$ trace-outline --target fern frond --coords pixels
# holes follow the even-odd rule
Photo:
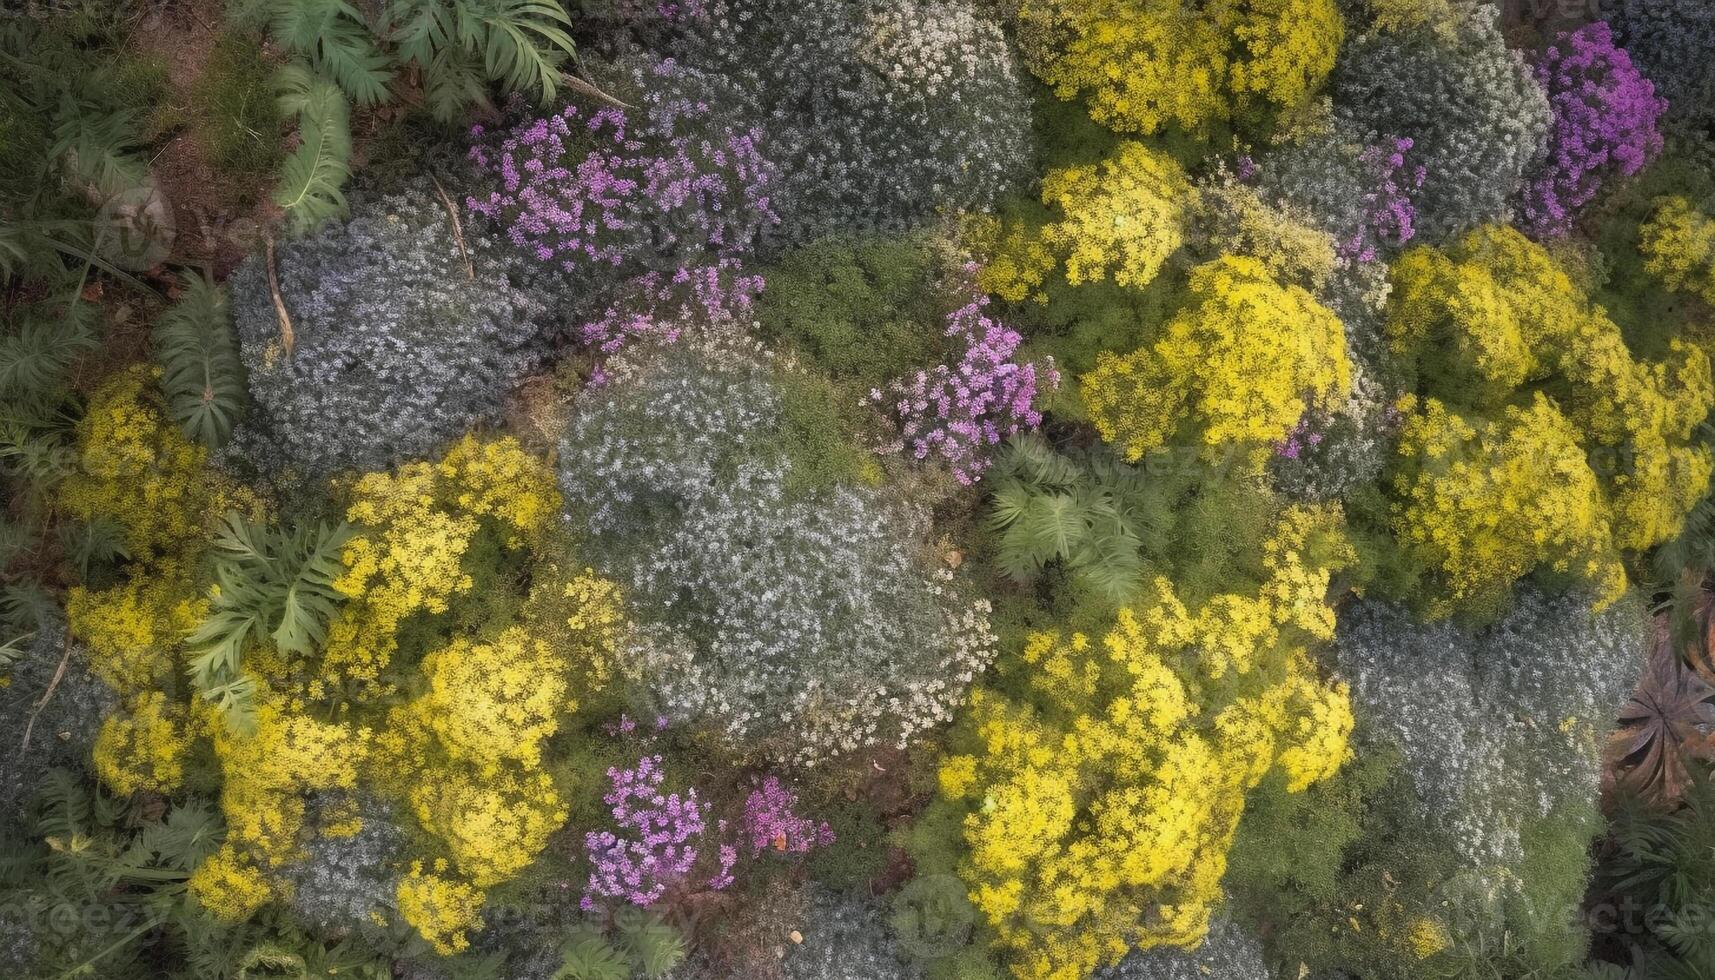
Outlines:
[[[361,105],[375,105],[387,100],[391,74],[389,58],[377,45],[361,11],[344,0],[275,0],[270,30],[275,40],[291,53],[308,59],[319,72],[331,78],[340,89]]]
[[[81,579],[85,582],[90,581],[90,567],[114,562],[131,557],[125,538],[125,529],[114,520],[104,515],[98,515],[88,522],[74,522],[63,525],[60,530],[62,544],[67,556],[78,570]]]
[[[79,355],[95,347],[97,343],[93,305],[81,301],[67,305],[55,304],[33,307],[22,316],[16,328],[0,339],[0,397],[15,398],[31,394],[55,392],[64,385],[72,364]]]
[[[678,966],[685,958],[686,948],[683,936],[677,929],[659,917],[634,908],[626,908],[616,915],[615,922],[622,944],[643,975],[651,980],[662,977]]]
[[[575,46],[568,32],[572,22],[562,7],[551,0],[463,0],[457,3],[461,11],[472,10],[485,27],[482,49],[488,76],[500,82],[508,91],[522,91],[537,94],[545,101],[555,96],[558,66],[564,59],[575,54]]]
[[[134,114],[127,110],[98,111],[80,102],[68,91],[62,92],[55,119],[53,144],[49,152],[77,182],[93,187],[104,199],[141,185],[147,174],[147,165],[136,151],[141,142]]]
[[[562,946],[564,959],[560,968],[550,976],[550,980],[630,980],[632,966],[623,955],[602,937],[591,929]]]
[[[349,160],[351,149],[348,106],[338,87],[296,65],[288,65],[275,74],[281,111],[297,115],[300,145],[282,164],[281,180],[273,199],[285,212],[294,233],[308,233],[325,220],[345,214],[348,206],[342,188],[350,173]]]
[[[246,379],[224,289],[205,277],[188,275],[183,278],[184,291],[178,303],[160,318],[153,332],[153,354],[163,370],[161,385],[171,413],[187,437],[214,449],[224,445],[244,410],[246,401]]]

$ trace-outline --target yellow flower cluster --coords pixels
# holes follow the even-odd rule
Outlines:
[[[183,781],[185,760],[191,744],[191,734],[183,715],[168,704],[165,693],[149,691],[130,699],[124,710],[116,711],[104,719],[93,746],[92,759],[95,772],[116,794],[127,795],[140,789],[167,794],[177,789]]]
[[[400,880],[396,895],[401,916],[419,931],[439,954],[450,956],[468,948],[467,930],[480,929],[484,897],[480,891],[468,885],[442,877],[437,871],[445,871],[445,861],[440,861],[432,871],[425,871],[420,862],[414,863],[410,873]]]
[[[1344,23],[1334,0],[1023,0],[1019,15],[1020,41],[1028,66],[1064,100],[1087,92],[1091,117],[1114,130],[1152,134],[1171,124],[1192,132],[1266,106],[1287,109],[1303,104],[1332,68],[1344,34]]]
[[[1446,249],[1416,248],[1397,261],[1387,326],[1394,351],[1417,369],[1427,417],[1412,424],[1402,450],[1408,461],[1400,476],[1399,534],[1446,580],[1453,603],[1481,596],[1540,566],[1590,578],[1608,598],[1624,587],[1618,551],[1646,549],[1674,535],[1709,479],[1713,460],[1691,437],[1715,403],[1710,364],[1704,353],[1675,341],[1664,363],[1634,360],[1617,326],[1585,297],[1545,250],[1508,226],[1479,228]],[[1496,511],[1480,513],[1472,493]]]
[[[465,553],[484,526],[500,531],[508,548],[517,549],[544,531],[558,510],[560,498],[550,470],[510,437],[486,442],[468,435],[438,463],[418,462],[400,467],[397,471],[366,474],[355,483],[346,519],[362,528],[346,545],[343,557],[348,572],[333,584],[349,600],[330,627],[322,681],[327,685],[345,681],[375,682],[393,657],[399,624],[415,613],[446,613],[450,600],[471,590],[474,582],[462,563]]]
[[[1709,304],[1715,305],[1715,217],[1701,213],[1684,197],[1670,196],[1655,201],[1656,209],[1651,219],[1640,230],[1640,249],[1646,259],[1646,269],[1669,289],[1693,293]]]
[[[197,726],[184,706],[169,699],[162,689],[172,689],[184,637],[203,617],[207,605],[193,578],[215,520],[229,508],[258,511],[254,497],[208,468],[206,449],[186,439],[161,408],[153,371],[138,367],[118,374],[95,392],[76,433],[80,467],[61,484],[58,503],[66,515],[79,521],[110,520],[122,528],[129,559],[122,580],[100,591],[78,586],[67,591],[67,620],[70,631],[87,645],[93,672],[118,693],[120,705],[104,722],[95,747],[96,772],[117,792],[176,790],[183,778],[183,765]]]
[[[1333,406],[1351,390],[1351,372],[1341,322],[1301,287],[1279,285],[1259,261],[1245,256],[1226,256],[1192,270],[1189,287],[1194,300],[1165,326],[1153,343],[1128,355],[1101,354],[1093,370],[1080,379],[1082,395],[1096,429],[1131,461],[1168,442],[1188,419],[1198,426],[1205,446],[1248,449],[1259,464],[1269,443],[1286,437],[1310,405]]]
[[[1272,277],[1284,284],[1299,285],[1313,293],[1322,289],[1341,263],[1333,237],[1297,213],[1265,202],[1254,187],[1240,183],[1228,175],[1226,179],[1200,187],[1197,203],[1198,238],[1218,252],[1248,256],[1262,262]]]
[[[1600,485],[1589,465],[1574,425],[1540,392],[1526,408],[1507,406],[1498,421],[1469,423],[1433,399],[1408,419],[1401,433],[1399,451],[1406,463],[1397,474],[1395,532],[1403,547],[1441,579],[1442,592],[1431,599],[1430,614],[1446,615],[1460,607],[1490,608],[1503,601],[1515,580],[1541,567],[1591,583],[1602,606],[1623,594],[1627,585]]]
[[[1111,278],[1120,286],[1143,287],[1153,281],[1167,258],[1182,245],[1188,210],[1195,194],[1181,166],[1170,157],[1135,142],[1125,142],[1107,159],[1095,165],[1050,170],[1043,182],[1042,201],[1062,216],[1032,232],[1014,227],[1002,234],[978,278],[981,288],[1016,303],[1032,296],[1041,303],[1047,299],[1041,288],[1050,273],[1063,261],[1067,280],[1072,286]]]
[[[255,910],[250,901],[265,901],[282,887],[272,878],[283,866],[299,858],[305,829],[306,798],[311,792],[354,789],[370,750],[371,732],[348,724],[329,722],[283,709],[274,696],[264,694],[257,705],[254,731],[244,735],[215,720],[209,726],[223,774],[220,802],[229,833],[219,852],[194,874],[191,884],[207,908],[235,910],[240,918]],[[260,880],[268,885],[266,893],[252,886]]]
[[[1308,558],[1310,539],[1338,533],[1338,509],[1288,510],[1265,547],[1265,585],[1254,595],[1222,595],[1193,611],[1181,604],[1170,581],[1158,578],[1147,601],[1121,611],[1099,644],[1082,634],[1039,633],[1028,639],[1022,658],[1031,696],[1019,703],[987,688],[974,690],[965,732],[971,750],[950,756],[940,771],[940,791],[965,807],[964,836],[970,854],[961,868],[974,903],[994,929],[1016,976],[1030,980],[1079,980],[1135,948],[1198,944],[1206,930],[1248,791],[1274,770],[1294,792],[1331,775],[1346,761],[1353,722],[1346,689],[1318,679],[1305,644],[1332,637],[1334,618],[1326,600],[1332,568]],[[1350,548],[1340,547],[1333,562],[1349,561]]]

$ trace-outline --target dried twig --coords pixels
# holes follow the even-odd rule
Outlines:
[[[68,667],[71,650],[71,634],[67,629],[62,657],[44,693],[34,706],[25,728],[19,750],[18,756],[21,760],[27,751],[30,743],[34,726],[41,713],[55,692]]]
[[[457,209],[447,194],[437,178],[431,177],[438,195],[450,218],[453,231],[467,275],[467,279],[474,281],[474,267],[468,251]]]
[[[617,107],[628,109],[637,108],[607,93],[589,81],[579,76],[568,72],[562,73],[562,79],[573,89],[598,100]]]
[[[295,341],[292,324],[279,286],[274,240],[270,234],[265,240],[265,253],[267,277],[279,325],[283,350],[287,357],[291,356]]]

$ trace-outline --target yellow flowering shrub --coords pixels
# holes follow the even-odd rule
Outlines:
[[[1714,462],[1692,436],[1715,402],[1709,359],[1699,350],[1674,340],[1664,362],[1639,362],[1628,349],[1618,326],[1576,286],[1548,252],[1508,226],[1479,227],[1445,249],[1418,248],[1397,261],[1386,327],[1393,350],[1414,372],[1426,418],[1411,421],[1403,446],[1396,533],[1441,579],[1453,604],[1490,598],[1519,576],[1541,567],[1591,580],[1609,598],[1624,588],[1619,551],[1645,549],[1674,536],[1708,481]]]
[[[1259,463],[1269,443],[1285,438],[1310,406],[1332,407],[1348,394],[1352,382],[1341,321],[1300,287],[1279,285],[1258,260],[1242,256],[1226,256],[1193,269],[1190,279],[1191,303],[1164,326],[1153,343],[1130,354],[1101,353],[1093,370],[1079,379],[1083,397],[1097,431],[1132,461],[1168,442],[1186,421],[1196,426],[1206,447],[1239,447],[1251,451]]]
[[[1652,218],[1640,228],[1640,249],[1646,259],[1646,269],[1669,289],[1692,293],[1711,305],[1715,305],[1715,217],[1700,212],[1683,196],[1670,196],[1658,200]]]
[[[243,921],[267,904],[281,896],[274,879],[260,868],[232,842],[226,842],[198,866],[187,882],[187,888],[203,909],[219,920],[232,922]]]
[[[483,527],[498,528],[508,549],[518,549],[541,533],[557,513],[560,499],[550,470],[510,437],[486,442],[467,435],[439,463],[419,462],[400,466],[396,471],[366,474],[353,485],[346,519],[361,528],[346,544],[343,556],[348,572],[333,584],[349,600],[330,626],[322,682],[376,682],[393,657],[399,625],[414,613],[446,613],[452,598],[469,593],[474,582],[462,559]]]
[[[436,871],[444,871],[444,862],[439,863],[435,870],[425,871],[421,862],[416,862],[409,873],[400,880],[396,895],[401,916],[421,933],[438,953],[450,956],[468,948],[467,930],[480,929],[484,897],[479,890],[460,882],[443,877]]]
[[[407,795],[413,811],[425,830],[437,837],[452,856],[452,865],[472,886],[483,889],[507,880],[526,868],[546,844],[550,835],[562,825],[569,814],[550,776],[540,771],[511,766],[489,776],[472,765],[428,768],[414,779]]]
[[[1293,793],[1333,774],[1346,761],[1353,720],[1345,687],[1319,679],[1306,646],[1333,636],[1334,615],[1326,600],[1333,564],[1350,560],[1349,547],[1326,548],[1326,539],[1339,540],[1339,510],[1295,508],[1285,512],[1264,549],[1264,582],[1255,593],[1220,595],[1194,610],[1186,607],[1167,578],[1157,578],[1145,598],[1120,612],[1099,642],[1081,633],[1032,634],[1013,670],[1022,674],[1027,693],[1015,699],[987,687],[973,690],[961,746],[942,766],[938,781],[943,797],[962,807],[967,857],[960,869],[974,904],[993,929],[1015,975],[1026,980],[1081,980],[1135,948],[1196,945],[1205,934],[1248,791],[1276,770]],[[1331,556],[1321,564],[1308,557],[1317,538]]]
[[[1095,165],[1066,167],[1048,172],[1043,182],[1042,201],[1060,215],[1033,232],[1014,227],[1006,229],[988,250],[993,254],[979,274],[980,287],[1015,303],[1030,297],[1046,302],[1042,287],[1050,273],[1063,264],[1066,279],[1072,286],[1109,279],[1126,287],[1144,287],[1154,280],[1167,258],[1183,244],[1184,226],[1195,193],[1181,166],[1172,158],[1136,142],[1123,142],[1109,158]]]
[[[1332,68],[1345,33],[1336,0],[1215,0],[1195,3],[1188,0],[1023,0],[1019,14],[1020,39],[1027,65],[1064,100],[1086,94],[1092,119],[1117,131],[1152,134],[1171,124],[1195,132],[1263,107],[1289,109],[1305,103]]]
[[[186,630],[199,622],[207,607],[191,577],[206,546],[208,530],[227,508],[251,504],[245,492],[218,477],[208,466],[206,449],[186,439],[161,408],[152,372],[139,368],[120,373],[96,391],[77,430],[77,448],[81,466],[59,486],[58,504],[68,516],[80,521],[109,520],[121,527],[130,561],[123,581],[99,591],[77,586],[67,591],[67,616],[71,631],[88,645],[92,670],[124,698],[152,690],[177,668],[176,656]]]
[[[164,692],[148,691],[132,698],[104,719],[93,746],[92,759],[95,772],[116,794],[125,795],[141,790],[170,794],[179,788],[184,778],[184,765],[192,741],[189,720],[177,706],[169,704]]]
[[[1626,580],[1598,481],[1587,460],[1574,425],[1540,393],[1527,408],[1507,407],[1497,421],[1471,423],[1432,399],[1408,418],[1401,433],[1399,452],[1404,462],[1397,474],[1395,532],[1403,548],[1434,574],[1441,586],[1430,610],[1441,616],[1464,604],[1488,608],[1505,598],[1515,580],[1537,569],[1547,569],[1591,583],[1604,605],[1624,592]]]
[[[1243,255],[1261,261],[1272,277],[1281,283],[1300,286],[1314,293],[1323,288],[1341,263],[1332,235],[1314,226],[1302,215],[1264,201],[1255,188],[1238,182],[1227,175],[1226,179],[1200,186],[1196,203],[1198,236],[1206,248],[1218,253]]]
[[[541,640],[532,637],[514,626],[489,643],[475,643],[463,637],[425,657],[420,668],[428,680],[429,690],[412,704],[423,725],[433,730],[450,757],[494,772],[505,761],[531,766],[539,764],[541,743],[557,730],[560,713],[570,707],[565,660]]]

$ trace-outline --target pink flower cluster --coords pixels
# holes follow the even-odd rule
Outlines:
[[[1285,439],[1275,443],[1274,450],[1276,456],[1296,460],[1304,450],[1318,446],[1325,438],[1320,432],[1312,431],[1310,418],[1303,417]]]
[[[726,260],[713,264],[692,267],[682,266],[671,273],[649,272],[628,284],[622,299],[609,306],[600,318],[579,326],[577,339],[586,347],[611,355],[623,348],[629,341],[647,338],[673,343],[687,326],[718,330],[743,330],[746,317],[764,286],[763,277],[738,274],[736,261]]]
[[[876,388],[869,393],[872,402],[889,405],[900,423],[904,442],[920,460],[935,454],[951,465],[956,478],[966,486],[975,482],[991,463],[989,449],[1007,436],[1038,427],[1043,418],[1034,406],[1039,383],[1054,389],[1061,379],[1051,357],[1043,365],[1013,361],[1023,337],[985,314],[988,298],[982,296],[948,315],[945,336],[958,340],[964,347],[958,364],[942,364],[912,377],[891,382],[886,393]]]
[[[1414,237],[1415,208],[1410,195],[1421,187],[1427,175],[1425,167],[1408,165],[1407,154],[1413,146],[1413,139],[1400,137],[1389,139],[1366,148],[1358,159],[1372,181],[1364,196],[1364,228],[1347,240],[1337,243],[1337,252],[1344,258],[1362,263],[1374,262],[1378,259],[1377,242],[1400,246]]]
[[[647,123],[634,123],[622,109],[604,108],[589,114],[570,104],[556,114],[520,125],[494,145],[483,140],[483,127],[474,127],[470,159],[500,185],[485,196],[468,196],[465,203],[474,212],[499,223],[515,246],[570,273],[586,265],[653,267],[689,255],[729,256],[746,252],[764,227],[779,222],[769,195],[777,172],[759,151],[759,132],[716,127],[709,135],[693,136],[682,131],[707,119],[707,105],[652,105]],[[672,62],[662,62],[656,71],[673,71]]]
[[[799,816],[795,811],[798,801],[796,795],[784,787],[776,777],[769,776],[747,797],[740,827],[753,856],[768,850],[779,852],[803,853],[832,844],[835,838],[829,825]]]
[[[1560,34],[1534,66],[1537,80],[1547,92],[1553,113],[1546,160],[1522,189],[1522,222],[1538,236],[1567,233],[1578,210],[1591,201],[1610,174],[1634,175],[1663,150],[1663,138],[1656,125],[1668,104],[1656,96],[1654,85],[1636,69],[1627,51],[1614,45],[1609,24],[1597,20],[1573,32]]]
[[[649,906],[660,900],[672,886],[700,879],[708,889],[721,890],[732,884],[732,868],[739,856],[735,846],[725,843],[715,845],[713,873],[695,873],[709,843],[708,804],[700,801],[694,788],[683,795],[662,793],[662,758],[657,755],[642,757],[632,769],[609,768],[612,789],[603,797],[624,837],[611,831],[587,832],[584,845],[592,867],[581,905],[586,911],[595,909],[598,898],[621,899],[636,906]],[[723,820],[716,825],[715,834],[723,834],[727,827]]]

